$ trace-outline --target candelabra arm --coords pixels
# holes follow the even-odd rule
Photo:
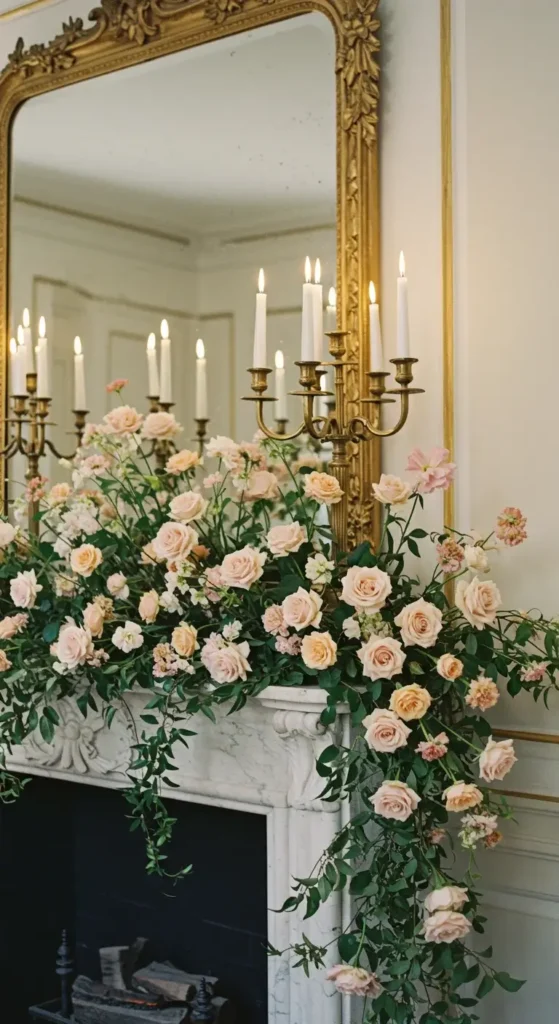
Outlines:
[[[380,428],[379,424],[380,418],[380,411],[373,415],[370,419],[360,416],[354,418],[350,421],[349,428],[351,436],[360,439],[364,439],[372,437],[384,438],[392,436],[399,432],[403,427],[407,420],[409,412],[409,391],[404,391],[400,393],[400,415],[396,424],[391,427],[384,429]]]
[[[267,427],[264,420],[264,398],[254,398],[250,396],[243,400],[256,402],[256,414],[257,424],[260,430],[264,433],[266,437],[273,440],[286,441],[294,440],[302,434],[306,428],[305,422],[301,423],[298,429],[288,434],[276,432]]]

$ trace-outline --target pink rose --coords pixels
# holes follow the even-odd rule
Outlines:
[[[416,748],[416,752],[426,761],[430,762],[444,757],[448,752],[449,737],[444,733],[441,733],[433,738],[419,743]]]
[[[24,613],[19,613],[13,616],[5,616],[0,622],[0,639],[10,639],[22,631],[26,627],[28,620],[28,615]]]
[[[357,653],[363,665],[363,675],[373,680],[382,679],[391,679],[401,672],[406,656],[402,649],[400,641],[390,637],[382,638],[373,634]]]
[[[458,679],[462,675],[464,664],[456,657],[448,653],[442,655],[437,662],[437,671],[440,676],[445,679],[451,681]]]
[[[376,708],[372,713],[363,720],[363,725],[366,731],[365,738],[368,745],[377,752],[386,753],[391,753],[400,748],[406,746],[408,737],[411,731],[396,714],[387,709]]]
[[[156,557],[164,561],[180,561],[186,559],[198,541],[198,534],[191,526],[178,522],[167,521],[162,525],[153,541],[153,551]]]
[[[301,654],[303,661],[309,669],[324,670],[334,665],[337,659],[337,646],[329,632],[313,632],[303,637],[301,648]]]
[[[103,632],[104,622],[105,621],[102,607],[97,602],[90,602],[85,608],[83,614],[83,618],[86,629],[93,637],[101,637]]]
[[[404,505],[409,499],[412,492],[412,488],[398,477],[393,475],[382,473],[379,483],[373,483],[372,487],[375,499],[383,504],[394,505]]]
[[[272,527],[267,534],[266,542],[269,549],[272,554],[278,557],[284,557],[299,550],[302,545],[307,541],[307,533],[306,528],[302,526],[297,522],[282,524]]]
[[[143,421],[143,417],[135,408],[128,406],[120,406],[106,414],[104,417],[104,422],[109,431],[118,435],[131,434],[135,433],[140,430]]]
[[[238,551],[229,554],[225,556],[219,568],[222,586],[231,587],[248,590],[263,574],[263,567],[267,559],[267,554],[248,545]]]
[[[343,492],[337,479],[333,476],[327,473],[313,471],[305,477],[305,483],[304,492],[306,496],[329,506],[338,503],[343,497]]]
[[[362,968],[343,964],[339,964],[329,969],[326,975],[327,980],[334,982],[335,988],[343,994],[374,998],[378,997],[383,989],[376,975]]]
[[[480,631],[487,625],[493,625],[496,620],[497,611],[501,604],[501,596],[496,584],[491,581],[482,581],[476,576],[468,583],[464,580],[460,580],[457,585],[455,599],[456,605],[470,624]]]
[[[73,620],[68,619],[65,624],[61,627],[55,647],[57,660],[71,671],[80,665],[84,664],[94,651],[91,637],[88,631],[78,627]]]
[[[240,644],[231,643],[223,646],[217,646],[211,639],[206,641],[202,650],[201,659],[212,679],[219,684],[233,683],[239,679],[246,681],[248,673],[251,669],[248,659],[250,651],[249,644],[245,641]]]
[[[287,596],[282,603],[283,614],[286,625],[300,631],[311,626],[318,627],[322,617],[321,609],[323,602],[321,597],[314,591],[308,591],[300,586],[296,592]]]
[[[491,782],[497,780],[501,781],[506,776],[513,766],[517,759],[514,752],[513,741],[508,739],[499,742],[495,741],[490,737],[485,748],[480,757],[480,776],[484,781]]]
[[[483,802],[483,795],[479,789],[473,784],[468,784],[463,781],[458,781],[444,791],[444,795],[446,802],[446,811],[462,812],[478,805]]]
[[[167,461],[165,468],[167,472],[172,475],[179,475],[188,471],[200,465],[201,460],[199,455],[193,451],[185,449],[171,455]]]
[[[279,635],[287,637],[288,632],[284,618],[282,606],[275,604],[267,607],[261,618],[265,631],[275,636]]]
[[[370,799],[375,813],[381,817],[405,822],[417,808],[420,802],[420,797],[404,782],[395,780],[384,782]]]
[[[436,447],[427,455],[418,448],[415,448],[408,457],[407,471],[417,472],[416,482],[418,491],[425,494],[441,489],[447,490],[453,480],[456,466],[448,461],[450,453],[446,448]]]
[[[428,917],[425,922],[423,930],[427,942],[439,943],[443,942],[447,943],[451,943],[458,939],[464,938],[469,932],[471,928],[471,924],[463,914],[448,910],[440,910]]]
[[[264,469],[252,471],[247,479],[246,484],[242,492],[242,497],[244,501],[275,500],[279,497],[279,490],[276,476],[272,473]]]
[[[424,648],[432,647],[437,641],[438,635],[442,628],[442,612],[435,605],[420,598],[405,607],[394,620],[395,624],[401,629],[402,639],[405,646],[415,645]]]
[[[342,580],[342,600],[356,609],[370,613],[378,612],[383,608],[392,590],[392,585],[388,574],[377,568],[352,566]]]
[[[467,889],[452,885],[447,885],[431,891],[426,898],[424,904],[426,910],[430,914],[443,910],[447,910],[460,911],[469,898]]]
[[[151,624],[155,621],[159,612],[159,594],[153,589],[142,595],[139,603],[138,610],[140,617],[143,621]]]
[[[161,411],[148,414],[144,421],[142,434],[147,440],[170,440],[183,430],[177,422],[173,414]]]
[[[18,572],[16,577],[10,581],[10,595],[13,603],[16,607],[27,608],[33,608],[35,604],[37,595],[43,588],[38,582],[34,570]]]
[[[208,505],[208,501],[197,491],[188,491],[178,495],[172,499],[169,506],[170,510],[171,518],[187,523],[199,519],[204,513]]]

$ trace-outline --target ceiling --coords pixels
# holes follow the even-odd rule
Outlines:
[[[334,222],[336,184],[334,38],[330,24],[323,15],[313,14],[213,43],[34,98],[17,114],[13,138],[14,175],[13,193],[34,200],[182,234],[210,235]]]

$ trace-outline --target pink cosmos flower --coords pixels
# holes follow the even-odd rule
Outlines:
[[[417,473],[417,489],[420,493],[427,494],[439,489],[447,490],[453,480],[456,467],[454,463],[449,462],[450,453],[448,449],[436,446],[428,455],[417,448],[413,449],[408,458],[407,470]]]
[[[106,385],[106,391],[109,393],[119,393],[129,383],[128,379],[124,378],[118,378]]]
[[[509,506],[503,509],[497,518],[497,522],[495,532],[496,537],[508,546],[516,546],[522,543],[527,537],[526,527],[527,519],[518,508]]]

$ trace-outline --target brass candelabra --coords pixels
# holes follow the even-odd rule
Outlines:
[[[343,492],[343,499],[332,506],[332,526],[340,549],[347,550],[347,527],[348,513],[347,500],[349,477],[349,444],[394,435],[401,430],[408,417],[410,395],[422,393],[424,389],[412,388],[413,376],[412,367],[417,360],[411,357],[400,357],[390,360],[394,366],[394,377],[398,387],[387,390],[388,371],[374,370],[369,372],[369,394],[360,400],[363,405],[370,406],[370,414],[348,417],[345,399],[348,368],[356,363],[346,358],[346,339],[349,332],[338,330],[328,332],[330,361],[298,361],[300,390],[289,393],[302,398],[303,418],[301,423],[293,432],[285,433],[285,424],[278,422],[278,431],[269,429],[264,420],[264,403],[277,401],[275,397],[266,395],[271,368],[250,368],[252,391],[256,393],[243,400],[255,402],[258,427],[267,437],[280,441],[293,440],[305,432],[315,441],[331,443],[332,454],[330,468],[337,479]],[[400,414],[396,425],[382,429],[381,422],[382,405],[398,401],[392,395],[399,396]],[[330,365],[334,368],[334,393],[322,390],[322,378]],[[315,415],[315,399],[330,398],[327,415]]]
[[[153,442],[150,455],[155,455],[157,471],[163,472],[167,461],[170,456],[176,448],[172,440],[157,440]],[[199,457],[203,455],[204,446],[208,437],[207,430],[209,419],[195,417],[194,421],[196,425],[196,437],[192,440],[197,446]],[[172,402],[161,402],[157,396],[148,396],[147,399],[150,413],[159,412],[170,412],[174,405]]]

